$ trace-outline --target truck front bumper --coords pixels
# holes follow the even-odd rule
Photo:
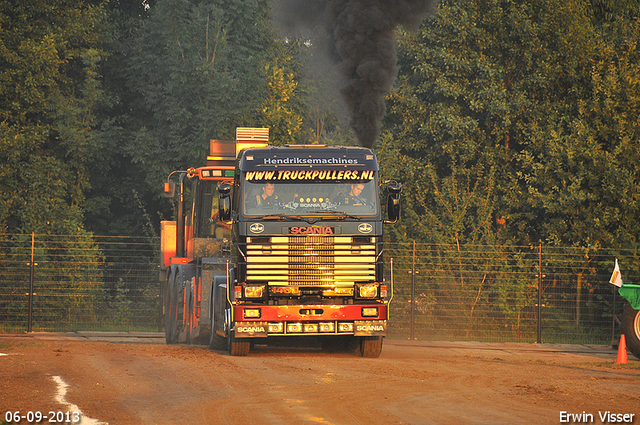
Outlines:
[[[330,335],[379,336],[386,336],[387,328],[387,304],[382,304],[366,305],[345,305],[337,306],[315,305],[279,306],[249,306],[243,305],[234,307],[235,330],[237,337],[248,337]]]

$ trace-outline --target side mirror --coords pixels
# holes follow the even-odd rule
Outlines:
[[[163,191],[164,189],[164,197],[169,198],[173,198],[175,195],[175,188],[176,184],[173,182],[166,182],[165,181]]]
[[[223,182],[218,185],[219,199],[219,218],[223,221],[229,221],[231,217],[231,194],[230,196],[232,186],[228,182]]]
[[[390,181],[387,186],[387,190],[389,194],[387,198],[387,210],[388,218],[389,222],[394,223],[400,218],[400,194],[402,190],[402,185],[394,181]]]

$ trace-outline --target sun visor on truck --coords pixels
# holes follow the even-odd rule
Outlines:
[[[300,182],[366,182],[374,179],[376,171],[372,170],[362,170],[346,168],[338,170],[334,169],[326,169],[322,167],[315,167],[307,170],[295,169],[285,169],[271,170],[249,171],[244,172],[244,180],[252,182],[289,182],[293,183]]]
[[[240,167],[247,180],[255,181],[276,180],[310,181],[353,180],[371,180],[378,170],[378,164],[375,156],[370,149],[355,147],[330,148],[324,147],[317,148],[309,147],[296,149],[272,147],[273,148],[253,149],[246,151],[241,160]]]

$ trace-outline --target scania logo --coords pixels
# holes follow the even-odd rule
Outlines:
[[[238,326],[236,330],[240,333],[249,333],[262,332],[266,332],[266,329],[262,326]]]
[[[381,325],[357,325],[356,330],[359,331],[384,331],[384,327]]]
[[[260,223],[252,223],[249,228],[249,230],[253,233],[262,233],[264,230],[264,225]]]
[[[307,235],[322,234],[334,234],[333,228],[325,226],[312,226],[310,227],[289,227],[289,234],[303,234]]]
[[[358,226],[358,230],[361,232],[359,233],[371,233],[373,229],[372,225],[368,223],[362,223]]]

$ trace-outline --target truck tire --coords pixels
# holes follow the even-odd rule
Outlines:
[[[372,336],[370,337],[362,337],[361,342],[361,353],[362,357],[369,358],[377,358],[380,356],[382,349],[382,337],[378,336]]]
[[[250,350],[250,341],[247,339],[235,338],[235,332],[231,331],[228,338],[228,347],[229,353],[233,356],[247,356]]]
[[[225,350],[227,347],[227,339],[217,334],[215,330],[212,330],[210,334],[209,348],[212,350]]]
[[[224,351],[228,347],[227,339],[223,336],[219,335],[216,331],[217,325],[216,321],[215,306],[215,297],[219,293],[218,288],[214,281],[214,283],[212,286],[211,295],[212,293],[211,300],[210,310],[211,320],[211,327],[209,343],[209,348],[212,350],[220,350]]]
[[[633,309],[630,304],[626,304],[624,310],[622,317],[621,324],[622,331],[625,335],[627,348],[636,358],[640,359],[640,310]]]
[[[187,315],[184,319],[184,324],[186,335],[186,342],[191,345],[194,345],[198,343],[197,339],[193,335],[193,331],[194,325],[193,321],[194,303],[194,295],[191,286],[185,288],[186,294],[186,306],[185,310]]]
[[[216,310],[216,306],[221,304],[220,303],[216,303],[217,299],[222,296],[220,288],[220,285],[226,281],[225,276],[215,276],[211,288],[211,302],[210,306],[211,328],[209,342],[209,348],[212,350],[218,350],[225,351],[228,347],[228,342],[226,337],[218,334],[217,331],[224,332],[226,333],[227,326],[222,327],[223,321],[221,318],[224,314]]]
[[[177,307],[174,284],[174,276],[170,275],[167,281],[165,299],[165,339],[167,344],[173,344],[177,343]]]

